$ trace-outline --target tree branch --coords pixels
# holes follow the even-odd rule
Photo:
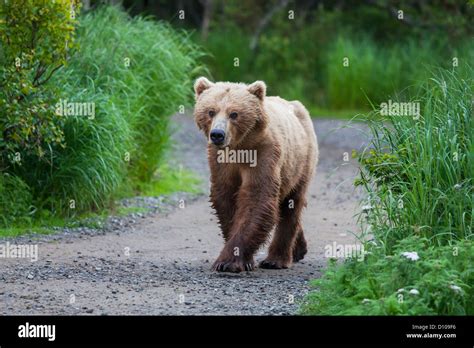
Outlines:
[[[399,9],[389,4],[384,5],[375,0],[366,0],[366,3],[370,5],[378,8],[384,10],[386,10],[390,16],[399,20],[409,26],[413,27],[432,28],[436,27],[440,27],[441,26],[426,24],[428,23],[423,23],[415,20],[410,16],[404,13],[402,19],[398,18],[398,13]]]
[[[290,0],[280,0],[274,7],[270,9],[260,21],[250,43],[250,48],[254,53],[258,46],[260,36],[269,24],[273,16],[279,11],[286,7],[289,1]]]
[[[54,73],[55,72],[63,66],[61,63],[60,65],[51,70],[51,71],[47,77],[44,80],[40,81],[39,80],[33,83],[34,88],[35,87],[39,87],[38,86],[45,83],[51,78]]]
[[[213,0],[201,0],[201,4],[203,5],[204,9],[203,17],[202,21],[201,30],[201,37],[205,42],[207,38],[209,31],[209,27],[212,15],[213,9]]]

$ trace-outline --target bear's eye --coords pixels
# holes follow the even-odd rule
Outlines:
[[[214,110],[210,110],[208,113],[210,117],[214,117],[215,115],[215,111]]]
[[[230,113],[229,117],[234,120],[236,119],[238,115],[237,112],[233,112],[231,113]]]

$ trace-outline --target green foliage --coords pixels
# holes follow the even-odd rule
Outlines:
[[[288,12],[284,10],[276,13],[269,26],[260,36],[258,48],[253,53],[250,49],[251,39],[265,4],[252,2],[256,10],[249,11],[249,2],[225,2],[224,13],[215,16],[220,20],[212,29],[206,42],[200,41],[211,54],[207,61],[213,79],[250,82],[259,79],[267,81],[270,94],[303,101],[309,109],[323,108],[337,111],[347,109],[370,110],[369,100],[378,103],[397,96],[409,97],[405,89],[429,78],[433,67],[451,68],[455,65],[461,76],[469,77],[469,62],[474,61],[474,47],[466,34],[468,17],[453,15],[461,23],[455,35],[451,32],[431,31],[410,27],[393,18],[387,18],[387,12],[370,6],[354,5],[357,10],[347,8],[342,11],[330,6],[317,8],[306,14],[306,19],[298,17],[305,12],[299,12],[294,20],[288,20]],[[439,12],[427,6],[426,10],[439,16]],[[239,67],[234,66],[234,58],[239,58]],[[349,66],[343,66],[344,58],[348,59]],[[417,15],[407,10],[407,16]],[[439,22],[448,22],[446,17]]]
[[[130,163],[128,167],[131,176],[141,182],[147,182],[151,180],[160,162],[168,140],[168,126],[169,116],[178,111],[179,106],[189,104],[192,100],[192,82],[199,72],[197,61],[203,54],[191,41],[186,32],[177,32],[164,22],[157,22],[140,17],[130,18],[125,13],[114,7],[103,7],[82,19],[78,42],[82,48],[80,54],[76,55],[71,65],[75,72],[74,78],[81,79],[86,85],[91,79],[96,89],[111,95],[113,103],[130,125],[134,140],[129,145]]]
[[[354,153],[361,165],[361,177],[355,182],[367,191],[368,202],[364,202],[365,210],[360,219],[361,226],[364,233],[360,237],[362,241],[372,240],[363,244],[368,253],[364,261],[360,262],[354,259],[347,260],[342,264],[333,264],[323,277],[314,284],[320,288],[309,295],[302,311],[307,314],[326,314],[344,315],[359,314],[396,315],[400,314],[459,315],[474,315],[474,250],[472,225],[474,164],[473,160],[474,146],[472,141],[474,129],[472,115],[473,79],[464,80],[459,73],[439,70],[434,77],[423,85],[415,101],[420,103],[420,115],[382,115],[378,110],[366,118],[371,131],[372,142],[361,154]],[[412,261],[403,256],[402,252],[417,252],[419,259]]]
[[[254,53],[249,49],[251,37],[242,29],[238,27],[226,27],[211,34],[206,42],[198,41],[208,50],[209,54],[205,61],[209,67],[213,79],[237,82],[252,82],[258,79],[266,80],[269,90],[269,94],[281,95],[288,99],[297,99],[307,101],[313,98],[319,98],[316,94],[315,87],[319,82],[320,76],[318,66],[318,56],[314,56],[314,59],[307,59],[309,46],[303,50],[294,50],[295,45],[302,45],[310,39],[311,34],[308,30],[291,37],[284,35],[266,34],[261,37],[259,50]]]
[[[453,66],[453,57],[457,57],[458,61],[456,69],[464,71],[474,56],[474,48],[466,45],[466,49],[461,52],[457,52],[446,42],[446,38],[426,36],[420,43],[419,39],[411,38],[388,45],[381,45],[366,34],[357,36],[345,34],[337,39],[328,49],[326,69],[327,73],[327,102],[333,109],[350,108],[359,108],[368,109],[370,105],[368,100],[376,104],[396,96],[400,97],[406,95],[406,88],[429,78],[431,74],[430,69],[434,66],[449,68]],[[465,77],[469,76],[466,72]]]
[[[337,315],[474,315],[474,245],[472,241],[460,241],[441,247],[435,247],[429,240],[414,236],[402,240],[395,245],[393,254],[387,255],[383,247],[367,243],[365,249],[368,253],[363,261],[352,259],[346,260],[342,265],[332,262],[322,279],[313,281],[313,285],[319,288],[308,296],[302,308],[302,314]],[[420,259],[413,261],[402,255],[406,252],[417,253]]]
[[[369,116],[368,123],[373,135],[372,147],[363,152],[359,157],[362,169],[360,182],[369,192],[369,204],[373,208],[367,213],[370,223],[387,232],[383,240],[389,249],[393,242],[415,233],[431,239],[435,243],[442,244],[449,240],[472,237],[473,186],[474,166],[472,154],[473,140],[472,98],[474,85],[472,79],[466,80],[459,78],[458,74],[449,72],[440,72],[423,87],[417,100],[420,104],[420,115],[383,116],[378,113]]]
[[[211,69],[214,80],[223,80],[235,82],[239,82],[247,79],[252,63],[251,53],[248,48],[249,42],[249,38],[239,27],[231,27],[229,28],[224,28],[217,33],[212,33],[205,43],[196,38],[195,38],[200,44],[204,44],[209,53],[205,58],[204,61]],[[235,58],[238,58],[238,66],[235,65]]]
[[[189,104],[192,96],[192,80],[199,69],[197,61],[201,54],[195,45],[191,43],[186,33],[173,30],[166,24],[139,17],[132,19],[116,7],[103,7],[81,17],[76,36],[76,47],[68,58],[68,65],[53,75],[41,88],[48,91],[48,104],[52,110],[58,102],[87,103],[95,108],[93,116],[76,114],[53,116],[59,123],[54,123],[60,133],[60,138],[52,140],[42,135],[41,147],[47,149],[42,157],[30,151],[25,151],[24,142],[20,142],[19,157],[9,151],[8,155],[13,165],[2,165],[0,169],[26,185],[34,207],[34,218],[44,221],[54,221],[53,217],[78,217],[89,211],[98,211],[111,206],[114,198],[126,191],[133,195],[155,179],[155,172],[160,164],[168,139],[168,117],[177,111],[179,106]],[[31,105],[37,102],[41,96],[37,93],[31,95]],[[0,216],[4,218],[4,211],[0,210]],[[13,186],[9,185],[7,190],[12,190]]]
[[[166,164],[163,164],[158,168],[155,180],[142,186],[141,189],[144,194],[150,196],[155,196],[164,195],[180,191],[194,193],[202,193],[202,181],[197,177],[192,172],[181,167],[174,168]]]
[[[110,96],[106,96],[96,93],[92,88],[82,95],[89,102],[93,101],[98,105],[94,121],[82,116],[69,116],[64,126],[64,132],[66,146],[55,149],[52,160],[53,166],[42,165],[32,159],[22,166],[21,171],[17,171],[35,190],[38,206],[60,215],[64,214],[73,215],[92,209],[96,210],[107,206],[111,201],[115,193],[120,189],[127,172],[127,164],[125,160],[125,154],[129,147],[132,140],[130,127],[123,115],[109,100]]]
[[[44,85],[56,70],[65,64],[69,49],[74,46],[74,27],[76,23],[75,14],[81,2],[68,0],[50,1],[19,0],[21,1],[4,1],[0,6],[0,111],[0,167],[12,162],[12,153],[24,155],[34,154],[42,159],[50,144],[63,144],[62,120],[55,115],[53,101],[59,92],[51,85]]]
[[[401,152],[405,155],[404,149],[395,151],[397,153],[390,153],[378,152],[371,148],[370,150],[358,159],[362,167],[376,182],[377,186],[380,187],[385,184],[389,184],[398,179],[404,180],[408,180],[408,179],[401,163],[398,153]],[[367,184],[367,180],[360,178],[362,179],[356,179],[356,186]],[[358,157],[357,153],[353,150],[353,157]],[[400,194],[399,188],[397,188],[396,193]],[[363,173],[361,177],[365,177]]]
[[[78,42],[81,48],[71,59],[69,67],[55,82],[62,85],[70,98],[95,103],[96,113],[94,120],[82,117],[70,117],[65,125],[66,148],[58,150],[55,166],[47,178],[41,196],[52,198],[42,202],[51,202],[53,210],[76,213],[92,208],[106,207],[116,192],[124,190],[123,185],[131,185],[135,190],[152,180],[166,146],[168,131],[168,116],[178,110],[178,105],[189,103],[192,89],[190,77],[196,67],[195,59],[199,54],[195,47],[191,45],[184,34],[177,33],[164,24],[150,21],[139,17],[132,19],[115,7],[103,7],[81,19],[81,25],[78,32]],[[75,200],[75,210],[69,209],[70,200]],[[37,178],[40,173],[35,173],[32,179]]]
[[[20,224],[29,222],[32,208],[32,197],[28,186],[19,178],[6,173],[4,174],[0,173],[0,228],[15,223]]]

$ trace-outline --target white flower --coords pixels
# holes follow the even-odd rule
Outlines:
[[[463,186],[460,184],[455,184],[454,187],[454,189],[458,190],[459,189]]]
[[[373,209],[373,208],[374,207],[369,204],[362,206],[361,209],[363,212],[367,212]]]
[[[454,291],[458,293],[462,292],[462,288],[459,287],[459,286],[451,284],[449,287]]]
[[[397,290],[397,293],[400,293],[405,291],[405,289],[403,288],[401,288]]]
[[[409,292],[409,294],[415,295],[419,295],[419,291],[416,289],[411,289]]]
[[[362,303],[365,304],[369,303],[371,300],[366,298],[362,300]]]
[[[419,254],[418,256],[417,252],[403,252],[401,255],[412,261],[415,261],[419,259]]]

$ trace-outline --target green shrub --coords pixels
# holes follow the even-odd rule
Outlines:
[[[62,144],[63,138],[61,119],[54,113],[53,101],[59,92],[52,84],[45,84],[53,74],[66,63],[66,59],[69,49],[74,46],[74,27],[76,23],[75,14],[81,2],[68,0],[46,1],[18,0],[20,1],[3,1],[0,6],[0,115],[0,168],[12,163],[12,154],[27,155],[31,153],[43,159],[51,144]]]
[[[196,47],[190,43],[185,34],[173,31],[169,26],[139,17],[132,19],[116,7],[103,7],[81,19],[78,35],[78,42],[81,48],[72,58],[68,69],[55,82],[62,85],[70,99],[95,103],[96,113],[94,120],[82,117],[69,118],[65,125],[66,148],[57,153],[56,167],[52,171],[42,196],[47,197],[52,193],[51,202],[60,203],[60,210],[70,212],[69,203],[72,198],[75,202],[76,211],[105,206],[123,185],[130,185],[139,189],[142,183],[151,182],[165,150],[168,139],[168,117],[178,110],[180,104],[186,105],[191,99],[191,80],[197,66],[196,60],[200,54]]]
[[[468,64],[474,59],[474,46],[468,40],[459,42],[451,46],[443,36],[437,37],[427,36],[423,38],[410,38],[390,44],[380,44],[367,34],[360,35],[342,34],[328,47],[326,64],[327,86],[327,105],[333,109],[354,108],[369,109],[371,102],[377,104],[390,98],[403,97],[410,97],[407,93],[410,86],[416,86],[425,81],[431,76],[433,67],[452,68],[456,69],[460,77],[469,78],[471,72]],[[348,58],[348,66],[343,65],[343,58]]]
[[[125,191],[137,194],[132,188],[138,189],[153,179],[167,145],[169,116],[178,111],[178,107],[190,103],[192,95],[192,78],[200,72],[197,60],[201,54],[195,45],[191,43],[186,33],[173,31],[168,25],[139,17],[133,19],[116,7],[102,7],[81,17],[77,33],[77,46],[69,60],[67,66],[56,73],[45,85],[57,86],[53,99],[49,101],[53,109],[61,102],[86,103],[94,106],[94,115],[63,114],[59,117],[61,137],[59,142],[45,141],[46,152],[42,159],[32,153],[22,153],[21,162],[4,169],[19,177],[28,185],[37,212],[35,217],[74,215],[107,207],[115,197]]]
[[[11,224],[23,224],[29,222],[32,211],[32,198],[29,187],[19,178],[5,173],[4,174],[0,173],[0,227],[5,227]]]
[[[307,101],[317,97],[316,88],[321,76],[320,55],[316,53],[317,49],[312,45],[307,45],[307,41],[314,40],[311,30],[305,30],[291,35],[269,32],[260,37],[258,50],[254,53],[249,49],[251,38],[243,29],[236,27],[228,27],[211,33],[206,42],[197,41],[205,46],[209,53],[205,61],[209,67],[213,80],[220,80],[238,82],[252,82],[258,79],[262,79],[266,81],[271,95],[280,95],[288,99],[296,99]],[[234,65],[238,58],[238,66]],[[302,50],[302,44],[307,46]]]
[[[331,263],[323,278],[313,281],[313,285],[319,288],[307,297],[302,308],[302,314],[337,315],[474,315],[474,245],[472,241],[458,241],[449,246],[437,247],[432,245],[429,240],[413,236],[396,243],[393,254],[387,255],[382,247],[367,243],[365,249],[368,253],[363,261],[352,259],[346,260],[343,264]],[[402,255],[406,252],[415,253],[420,259],[413,261]]]

